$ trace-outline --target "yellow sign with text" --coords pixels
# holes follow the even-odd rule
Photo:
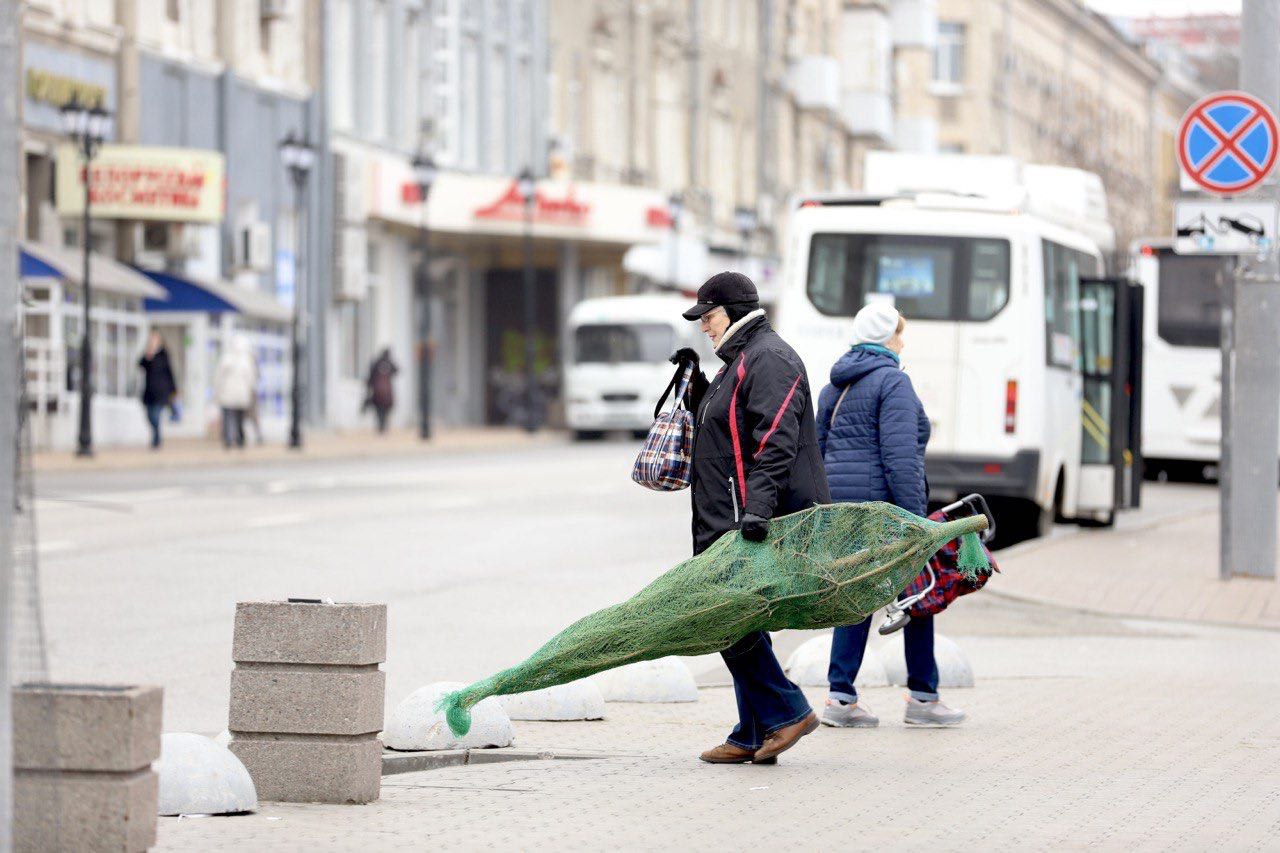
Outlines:
[[[217,222],[223,219],[225,207],[225,159],[221,152],[197,149],[139,146],[103,145],[92,162],[90,189],[91,215],[95,218],[153,220],[183,222]],[[60,216],[71,217],[83,215],[85,192],[85,163],[76,148],[69,145],[59,148],[57,164],[56,207]]]

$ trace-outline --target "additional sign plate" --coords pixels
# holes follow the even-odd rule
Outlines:
[[[1272,202],[1203,201],[1180,201],[1175,204],[1174,225],[1175,239],[1174,250],[1176,254],[1264,254],[1274,250],[1276,244],[1277,224],[1280,217],[1280,206]]]
[[[1181,119],[1177,136],[1177,155],[1185,176],[1203,190],[1220,195],[1231,195],[1245,192],[1264,181],[1275,165],[1280,144],[1280,133],[1275,116],[1269,108],[1256,98],[1244,92],[1228,91],[1213,94],[1195,103]]]

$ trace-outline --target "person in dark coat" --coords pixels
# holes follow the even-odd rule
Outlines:
[[[698,303],[683,316],[700,322],[724,365],[709,383],[699,368],[691,385],[690,407],[696,414],[691,473],[693,551],[699,555],[729,530],[749,541],[763,542],[768,536],[770,519],[830,501],[818,446],[807,374],[799,357],[774,331],[759,304],[756,288],[747,276],[726,271],[710,278],[698,291]],[[776,756],[819,727],[817,719],[800,689],[787,679],[774,654],[768,633],[758,631],[744,637],[721,654],[733,678],[740,720],[724,743],[700,754],[709,763],[774,763]],[[672,361],[698,363],[698,355],[686,347],[675,354]]]
[[[177,389],[163,337],[158,330],[153,329],[149,334],[147,347],[138,364],[144,375],[142,400],[151,430],[151,448],[159,448],[162,442],[161,423],[165,409],[174,409]]]
[[[931,430],[923,406],[900,362],[905,321],[892,305],[877,301],[862,308],[855,318],[853,347],[832,367],[831,382],[819,395],[817,428],[819,442],[833,499],[837,501],[886,501],[921,516],[927,515],[928,490],[924,464],[925,449]],[[903,630],[909,694],[903,722],[912,725],[954,725],[966,715],[939,702],[932,617],[912,617]],[[870,617],[856,625],[839,627],[834,632],[829,670],[829,693],[822,717],[823,724],[839,727],[875,727],[879,720],[859,702],[854,682],[864,655],[871,623]]]
[[[384,349],[371,364],[366,383],[365,407],[372,407],[375,411],[378,433],[386,433],[389,414],[395,403],[394,378],[400,370],[392,359],[389,347]]]

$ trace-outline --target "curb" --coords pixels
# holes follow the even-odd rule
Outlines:
[[[551,751],[513,750],[502,748],[470,749],[410,752],[384,751],[382,761],[382,776],[441,769],[460,766],[521,761],[573,760],[595,760],[618,756],[596,753],[582,753]]]

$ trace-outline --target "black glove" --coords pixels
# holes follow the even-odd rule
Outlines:
[[[691,363],[697,367],[700,363],[700,358],[697,352],[693,348],[686,347],[678,350],[670,356],[669,360],[671,364],[679,365],[685,363]]]
[[[743,517],[741,528],[741,534],[744,540],[755,542],[762,542],[767,538],[769,519],[749,513]]]

